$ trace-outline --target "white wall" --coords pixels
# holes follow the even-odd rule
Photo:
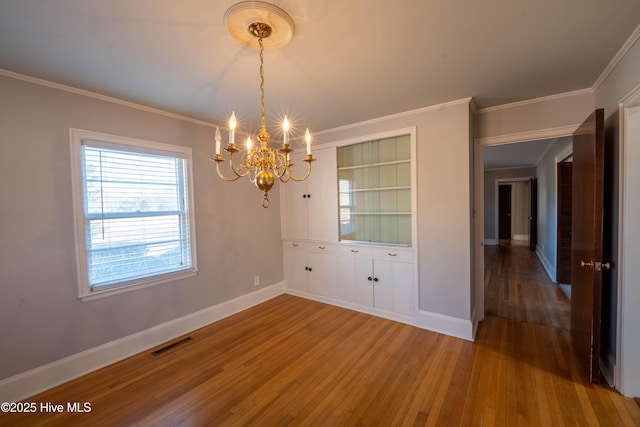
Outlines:
[[[446,322],[460,323],[466,329],[472,328],[472,268],[471,185],[472,158],[470,138],[470,109],[468,99],[331,130],[316,135],[316,143],[329,143],[412,126],[417,126],[417,166],[419,277],[419,307],[422,313],[429,318],[426,323],[437,318]]]
[[[263,286],[281,282],[283,277],[279,214],[279,192],[275,188],[270,194],[273,202],[267,211],[260,206],[261,193],[249,182],[224,183],[217,176],[210,157],[213,152],[213,133],[210,127],[7,77],[0,76],[0,252],[0,380],[5,378],[190,314],[255,290],[252,276],[260,275]],[[87,302],[78,299],[71,186],[69,127],[192,147],[193,153],[197,246],[199,273],[195,277]]]
[[[614,319],[618,318],[618,311],[621,307],[619,335],[615,347],[607,350],[616,357],[618,362],[616,380],[622,393],[629,396],[640,396],[640,314],[640,269],[640,204],[636,193],[640,187],[640,175],[636,172],[640,163],[640,132],[627,139],[621,139],[619,103],[640,86],[640,27],[638,27],[627,43],[622,48],[619,55],[596,85],[595,95],[597,106],[605,108],[605,139],[612,142],[605,152],[614,163],[610,166],[621,173],[614,175],[613,182],[606,186],[605,195],[608,191],[612,195],[611,202],[616,209],[606,226],[605,233],[611,236],[611,251],[605,255],[614,263],[610,278],[609,295],[603,296],[610,305],[602,308],[611,311]],[[619,253],[619,245],[623,245],[623,252]],[[604,342],[603,346],[612,344]],[[605,291],[607,286],[603,284]]]

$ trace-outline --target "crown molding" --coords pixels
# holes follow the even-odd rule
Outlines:
[[[519,166],[501,167],[484,169],[484,173],[485,172],[499,171],[508,170],[527,169],[536,168],[536,165],[521,165],[523,166]],[[522,178],[505,178],[503,179],[514,181],[523,180]],[[525,179],[529,179],[528,177]]]
[[[599,88],[611,73],[618,64],[625,56],[631,48],[638,40],[640,37],[640,25],[638,25],[634,31],[626,41],[597,79],[592,86],[592,90],[595,91],[599,89]]]
[[[520,101],[479,109],[474,112],[477,114],[481,114],[518,107],[544,102],[565,98],[587,94],[591,94],[595,91],[591,88],[587,88],[566,92]]]
[[[347,130],[360,127],[395,119],[409,116],[440,109],[458,105],[469,105],[472,101],[472,97],[466,98],[430,106],[420,108],[377,118],[355,123],[316,132],[314,132],[314,135],[320,135],[329,134],[334,132]]]
[[[492,146],[508,144],[520,142],[524,142],[548,139],[571,136],[579,126],[579,124],[560,127],[536,130],[532,131],[479,138],[475,138],[475,142],[480,144],[482,146]]]
[[[213,123],[185,116],[159,109],[146,106],[117,98],[104,95],[97,93],[54,82],[18,73],[0,68],[0,76],[3,76],[28,82],[34,84],[51,88],[71,93],[96,99],[147,112],[204,126],[209,127],[214,127],[218,125]]]

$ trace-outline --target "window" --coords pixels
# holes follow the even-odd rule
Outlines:
[[[192,275],[196,273],[190,148],[136,140],[72,129],[71,138],[76,234],[80,297],[84,298],[163,282]]]

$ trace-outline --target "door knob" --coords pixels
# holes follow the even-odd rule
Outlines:
[[[581,267],[591,267],[596,271],[602,271],[602,269],[607,269],[607,270],[611,269],[611,264],[607,262],[608,263],[595,262],[591,260],[587,262],[581,261]]]

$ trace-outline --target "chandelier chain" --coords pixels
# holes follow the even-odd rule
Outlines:
[[[266,130],[265,117],[265,113],[264,90],[264,59],[263,50],[264,52],[263,38],[261,35],[258,40],[260,48],[260,52],[259,56],[260,60],[260,75],[261,83],[260,81],[261,101],[261,126],[262,126],[261,130],[264,131]]]
[[[224,159],[220,152],[221,134],[217,127],[215,134],[216,151],[214,156],[211,160],[215,162],[218,175],[225,181],[234,181],[245,176],[263,192],[262,206],[266,209],[269,205],[268,193],[277,180],[284,183],[290,181],[304,181],[309,177],[311,170],[311,162],[315,161],[310,151],[311,136],[307,128],[305,135],[307,154],[303,160],[307,165],[306,173],[299,178],[291,175],[294,164],[291,162],[290,155],[294,150],[289,146],[289,135],[290,125],[286,115],[283,121],[283,140],[281,148],[273,148],[269,147],[270,136],[266,129],[265,89],[264,64],[264,39],[270,37],[275,29],[268,23],[256,21],[243,28],[250,34],[258,39],[260,67],[260,93],[261,115],[261,129],[257,136],[260,141],[259,145],[254,145],[251,137],[247,138],[246,148],[237,148],[235,142],[236,120],[235,113],[232,113],[229,123],[229,142],[224,149],[228,154],[228,159]],[[262,2],[242,2],[240,8],[233,7],[229,9],[225,15],[225,24],[228,15],[235,20],[237,25],[248,22],[240,17],[235,18],[236,9],[244,11],[251,5]],[[229,178],[222,173],[219,165],[228,160],[229,167],[234,176]],[[245,37],[236,38],[237,33],[229,27],[233,37],[245,43]],[[293,28],[293,22],[286,22],[291,32]],[[239,162],[234,163],[234,153],[239,158]],[[241,31],[240,34],[246,36],[246,31]],[[271,8],[268,12],[273,13],[275,9]],[[273,43],[267,47],[274,47]],[[281,11],[284,15],[288,17],[285,12]],[[252,41],[250,45],[255,46]]]

